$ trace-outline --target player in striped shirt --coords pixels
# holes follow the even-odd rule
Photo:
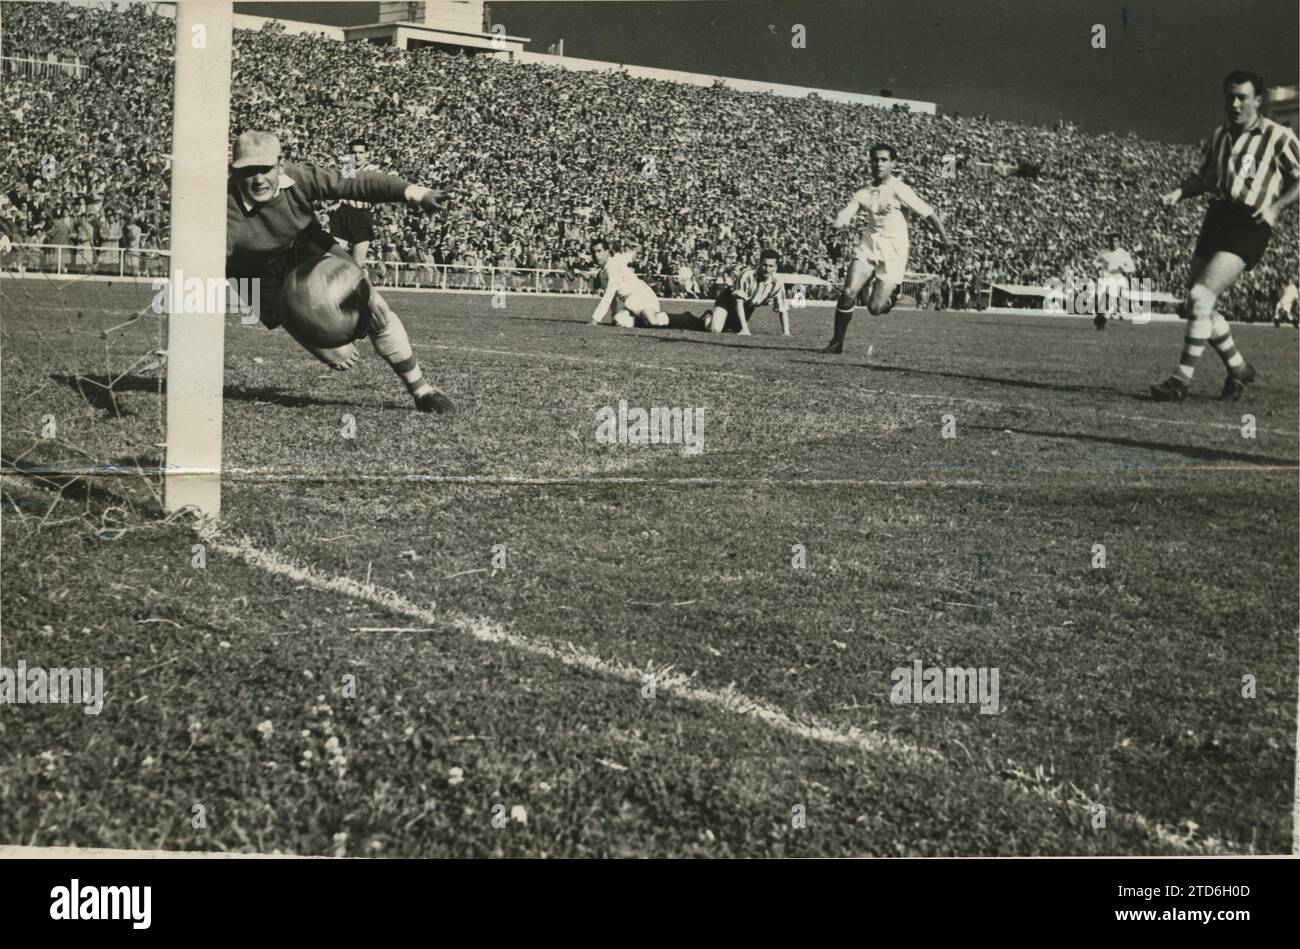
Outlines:
[[[309,285],[301,297],[280,289],[303,266],[330,254],[346,259],[356,274],[362,315],[354,341],[369,336],[375,350],[402,379],[420,412],[452,412],[453,404],[424,378],[401,320],[337,243],[318,223],[312,203],[337,199],[353,199],[370,203],[403,202],[429,213],[444,210],[451,193],[415,185],[395,176],[363,171],[348,179],[331,169],[283,162],[278,136],[265,131],[246,131],[236,138],[227,186],[226,277],[257,279],[256,314],[270,330],[282,325],[287,312],[320,313],[325,301],[307,295],[322,288]],[[326,349],[299,339],[300,344],[332,369],[349,370],[358,356],[353,343]]]
[[[328,209],[330,214],[330,230],[333,235],[346,243],[353,260],[365,270],[368,262],[368,250],[375,236],[373,215],[369,204],[358,200],[344,199]],[[376,172],[380,169],[368,160],[368,147],[365,139],[357,138],[349,142],[349,153],[345,160],[343,175],[346,179],[355,177],[357,172]]]
[[[746,268],[741,274],[735,287],[726,289],[717,297],[711,311],[702,315],[704,329],[716,333],[731,331],[750,336],[749,321],[759,307],[768,304],[780,317],[783,334],[789,336],[788,304],[785,297],[784,286],[777,274],[779,259],[776,250],[766,249],[761,252],[758,267]]]
[[[860,292],[872,281],[867,307],[873,315],[885,314],[892,308],[896,290],[905,277],[909,252],[908,223],[902,212],[905,208],[935,226],[941,245],[947,245],[948,239],[941,218],[911,187],[892,173],[897,154],[891,145],[881,143],[871,146],[870,153],[871,183],[857,192],[833,221],[837,229],[848,228],[858,211],[864,211],[867,225],[856,246],[835,310],[833,339],[821,352],[837,355],[842,352],[843,341]]]
[[[1161,199],[1166,206],[1206,192],[1212,196],[1193,254],[1182,316],[1189,321],[1178,368],[1170,378],[1151,387],[1151,396],[1158,401],[1185,400],[1196,365],[1208,340],[1225,364],[1227,375],[1220,399],[1237,400],[1258,374],[1236,349],[1227,321],[1216,310],[1217,299],[1261,260],[1280,212],[1295,201],[1300,183],[1300,145],[1293,131],[1258,114],[1265,86],[1257,74],[1241,70],[1230,73],[1222,83],[1227,123],[1217,128],[1206,144],[1198,171]]]

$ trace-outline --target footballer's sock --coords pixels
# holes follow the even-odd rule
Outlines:
[[[377,354],[385,360],[399,376],[419,406],[422,399],[432,394],[435,390],[424,377],[416,359],[403,324],[379,294],[372,290],[370,295],[371,317],[369,329],[372,343]]]
[[[1236,376],[1245,371],[1245,361],[1243,356],[1237,351],[1227,322],[1221,315],[1216,312],[1213,319],[1212,328],[1213,334],[1209,341],[1222,359],[1229,374]]]
[[[1185,383],[1190,383],[1193,377],[1196,365],[1204,351],[1207,336],[1193,336],[1193,333],[1201,328],[1189,325],[1185,339],[1179,365],[1175,376]]]
[[[855,307],[851,306],[846,310],[841,308],[837,305],[834,315],[834,329],[832,343],[843,344],[847,330],[853,316]]]

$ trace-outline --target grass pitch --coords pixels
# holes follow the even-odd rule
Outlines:
[[[816,855],[1290,852],[1297,703],[1297,343],[1295,331],[1244,325],[1234,332],[1262,379],[1238,404],[1215,401],[1223,370],[1208,352],[1187,403],[1152,404],[1144,393],[1176,363],[1182,324],[1114,325],[1099,335],[1086,319],[905,312],[855,318],[843,357],[822,357],[830,310],[794,310],[789,340],[762,314],[754,338],[585,326],[591,300],[546,298],[391,293],[426,369],[461,407],[448,419],[415,414],[399,382],[373,353],[351,374],[329,373],[282,334],[229,321],[226,350],[224,519],[215,535],[160,517],[154,482],[131,471],[160,461],[160,375],[137,360],[164,337],[153,315],[101,337],[150,302],[148,286],[5,280],[3,291],[3,428],[4,476],[2,664],[103,666],[107,696],[100,716],[57,705],[0,708],[0,843],[353,855]],[[596,412],[623,399],[632,407],[704,408],[704,450],[599,443]],[[971,704],[892,704],[891,671],[922,665],[998,669],[1001,710],[988,716]],[[110,461],[111,476],[76,479],[50,470]]]

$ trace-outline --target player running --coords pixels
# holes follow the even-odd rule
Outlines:
[[[1236,401],[1258,374],[1236,349],[1227,321],[1216,310],[1217,299],[1262,259],[1280,212],[1296,200],[1300,176],[1300,142],[1291,130],[1258,114],[1265,85],[1256,73],[1238,70],[1229,74],[1222,84],[1227,123],[1217,128],[1205,145],[1199,170],[1161,200],[1167,206],[1208,191],[1212,196],[1192,257],[1188,279],[1189,291],[1180,313],[1188,323],[1179,366],[1168,379],[1151,387],[1152,398],[1158,401],[1183,401],[1207,341],[1216,349],[1228,372],[1220,398]]]
[[[1097,254],[1093,262],[1099,269],[1098,290],[1094,323],[1098,331],[1104,331],[1109,319],[1117,317],[1122,319],[1126,296],[1128,278],[1134,274],[1136,269],[1134,262],[1128,251],[1120,246],[1118,234],[1111,233],[1109,237],[1110,249]]]
[[[869,281],[874,281],[866,304],[870,313],[880,315],[889,312],[906,272],[909,249],[908,225],[901,209],[906,208],[933,224],[942,246],[948,244],[948,237],[939,214],[917,195],[911,187],[892,173],[897,154],[892,146],[881,143],[870,148],[871,184],[859,190],[834,220],[836,229],[846,229],[859,210],[866,212],[867,226],[855,248],[837,303],[833,338],[822,353],[841,354],[847,328],[852,318],[857,297]]]
[[[741,274],[734,289],[726,288],[716,299],[712,310],[702,315],[704,329],[714,333],[736,332],[740,335],[751,335],[749,321],[760,305],[769,304],[780,317],[783,335],[790,336],[787,302],[783,284],[777,274],[779,258],[775,249],[764,249],[761,254],[758,267],[746,268]]]
[[[375,350],[403,381],[421,412],[451,412],[453,404],[423,377],[402,322],[338,244],[320,225],[312,209],[313,202],[343,198],[378,203],[403,201],[428,213],[444,210],[451,193],[416,185],[397,177],[375,172],[361,172],[347,179],[335,171],[306,164],[285,164],[277,136],[267,131],[247,131],[236,138],[228,183],[227,222],[227,278],[256,278],[259,291],[252,302],[262,323],[272,330],[291,318],[288,328],[304,348],[335,370],[348,370],[356,363],[357,351],[352,341],[331,349],[306,342],[301,326],[340,302],[339,280],[313,279],[311,268],[327,254],[346,260],[343,289],[361,316],[353,341],[369,336]],[[336,264],[322,270],[339,273]]]
[[[629,265],[635,254],[631,251],[612,254],[608,241],[602,237],[591,240],[590,248],[605,281],[605,291],[590,320],[591,325],[599,325],[614,304],[613,322],[620,327],[630,328],[639,322],[652,327],[667,327],[670,319],[660,308],[660,303],[652,288],[638,277]]]

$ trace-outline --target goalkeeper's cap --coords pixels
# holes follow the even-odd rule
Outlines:
[[[232,168],[239,168],[251,166],[275,166],[281,157],[281,152],[279,138],[274,133],[262,131],[247,131],[240,134],[236,140],[233,152]]]

